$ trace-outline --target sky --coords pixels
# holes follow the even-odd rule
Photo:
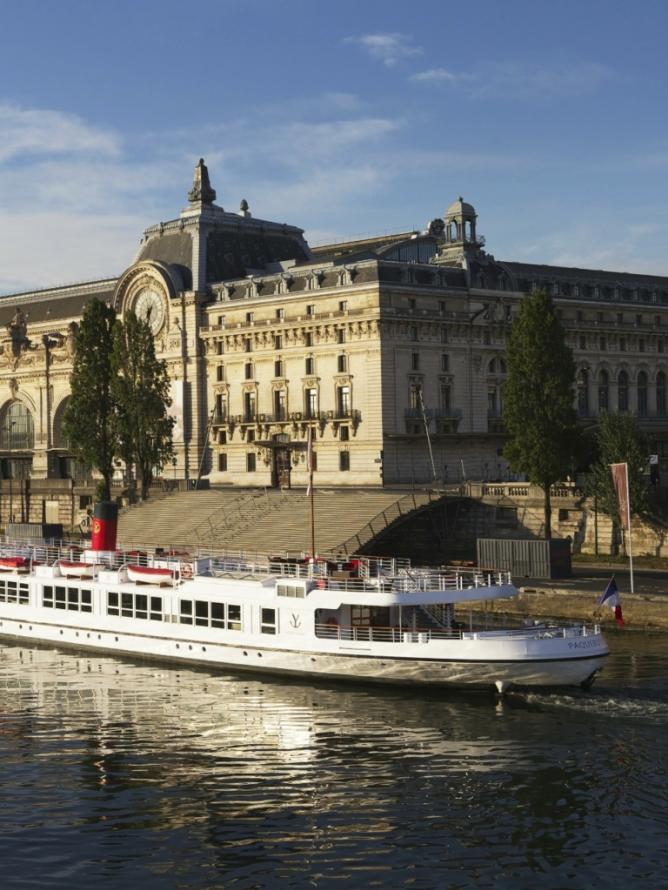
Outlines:
[[[359,0],[204,0],[193,3],[171,0],[0,0],[0,294],[115,276],[131,265],[145,227],[177,216],[186,203],[195,163],[204,156],[221,206],[233,212],[245,198],[254,216],[301,226],[311,244],[423,228],[460,194],[475,206],[488,251],[498,259],[558,264],[668,275],[668,118],[666,114],[668,5],[664,0],[558,0],[479,0],[475,3],[423,0],[417,5]]]

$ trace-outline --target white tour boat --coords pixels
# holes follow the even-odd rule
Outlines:
[[[588,685],[604,664],[609,651],[599,626],[536,624],[504,629],[486,626],[466,608],[470,603],[518,595],[508,573],[464,568],[413,568],[407,560],[365,557],[317,559],[201,553],[191,556],[154,551],[124,553],[115,549],[89,549],[77,554],[63,547],[5,542],[0,547],[0,635],[72,647],[167,660],[288,675],[391,683],[483,687]]]

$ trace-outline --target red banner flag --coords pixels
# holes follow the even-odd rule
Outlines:
[[[630,526],[630,510],[628,480],[628,470],[627,463],[615,463],[610,465],[614,485],[618,500],[620,524],[624,530],[628,530]]]

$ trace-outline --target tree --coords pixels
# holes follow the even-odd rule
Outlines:
[[[118,451],[118,443],[115,405],[111,389],[113,372],[112,368],[113,334],[116,316],[113,308],[95,299],[86,305],[75,341],[75,353],[70,381],[71,395],[63,415],[63,433],[75,455],[87,465],[99,471],[103,479],[100,494],[103,500],[110,500],[114,458]]]
[[[625,414],[610,414],[605,412],[600,415],[598,426],[596,430],[597,458],[591,467],[590,481],[588,487],[589,493],[596,496],[599,508],[613,519],[615,525],[619,526],[619,506],[612,479],[610,463],[628,463],[628,472],[630,507],[631,513],[641,513],[647,509],[647,486],[645,476],[648,459],[648,446],[644,435],[640,429],[635,417]]]
[[[507,348],[507,364],[508,374],[503,390],[503,421],[510,438],[504,449],[504,454],[514,470],[525,473],[532,484],[540,485],[544,492],[545,538],[551,538],[551,510],[550,487],[572,471],[580,437],[574,403],[575,368],[572,353],[566,343],[564,331],[555,311],[551,298],[544,291],[536,291],[524,298],[512,327]]]
[[[120,452],[128,467],[135,467],[140,487],[140,496],[144,500],[148,495],[155,468],[161,468],[173,454],[172,433],[174,419],[166,413],[171,401],[169,395],[169,378],[165,361],[156,359],[153,335],[149,325],[128,312],[123,324],[117,323],[114,332],[113,367],[114,373],[112,390],[117,408],[117,420]]]

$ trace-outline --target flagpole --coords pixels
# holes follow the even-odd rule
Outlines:
[[[629,484],[628,463],[626,466],[626,489],[627,511],[628,544],[629,563],[630,573],[630,590],[633,595],[634,592],[634,578],[633,565],[632,542],[632,531],[631,522],[630,499]]]

